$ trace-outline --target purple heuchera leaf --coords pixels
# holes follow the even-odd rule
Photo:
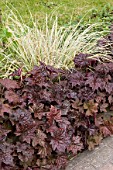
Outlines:
[[[0,84],[2,84],[7,90],[14,89],[19,89],[20,87],[18,83],[16,81],[8,79],[0,79]]]
[[[89,54],[85,54],[81,53],[77,55],[76,55],[74,59],[74,61],[75,67],[80,68],[86,68],[90,66],[92,66],[96,64],[96,60],[92,59],[88,59],[88,57],[92,56]]]
[[[81,137],[79,136],[73,136],[72,139],[72,144],[68,147],[68,151],[72,151],[72,153],[76,155],[78,151],[81,151],[84,147],[83,148],[83,143],[81,141]]]
[[[70,85],[71,83],[73,88],[75,85],[75,88],[78,84],[78,86],[82,86],[84,83],[84,77],[82,73],[78,71],[79,72],[73,73],[70,75],[69,76]]]
[[[65,152],[66,148],[69,146],[70,142],[70,138],[67,134],[64,129],[60,128],[54,128],[54,132],[53,129],[49,128],[51,129],[49,130],[51,134],[52,138],[50,144],[51,144],[54,151],[57,150],[59,152]]]
[[[61,120],[61,111],[56,108],[53,106],[51,106],[50,110],[51,111],[47,113],[47,117],[49,125],[52,125],[54,121],[58,121]]]
[[[105,83],[102,79],[97,77],[94,75],[90,76],[89,76],[86,81],[85,83],[87,86],[88,84],[90,88],[91,86],[92,90],[94,90],[94,91],[99,89],[99,87],[102,91],[105,87]]]
[[[8,103],[18,104],[20,101],[19,97],[16,93],[11,90],[7,91],[5,93],[5,99],[6,99],[10,102]]]

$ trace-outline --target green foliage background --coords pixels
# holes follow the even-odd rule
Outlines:
[[[27,23],[27,24],[31,24],[30,18],[29,15],[30,15],[29,12],[30,10],[33,16],[34,17],[39,20],[40,23],[43,23],[43,19],[45,19],[45,15],[48,14],[58,15],[59,19],[59,24],[61,25],[65,23],[69,23],[70,21],[74,21],[74,20],[82,15],[82,16],[89,10],[94,9],[94,11],[97,10],[99,14],[101,10],[107,3],[111,4],[108,6],[112,6],[113,5],[113,1],[112,0],[108,0],[106,3],[106,0],[17,0],[10,0],[4,1],[6,0],[0,0],[0,7],[2,11],[3,12],[7,13],[6,3],[8,6],[10,5],[16,9],[21,15]],[[89,15],[88,14],[87,19],[91,16]],[[96,20],[98,19],[97,17]]]

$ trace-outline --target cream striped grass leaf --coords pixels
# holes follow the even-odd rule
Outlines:
[[[103,36],[104,32],[105,31],[99,31],[99,29],[94,29],[102,26],[102,23],[97,23],[87,26],[86,29],[82,30],[80,26],[81,20],[78,24],[74,25],[64,26],[58,26],[58,18],[49,18],[46,16],[45,22],[42,28],[40,26],[37,21],[34,21],[32,16],[32,14],[30,19],[31,19],[33,23],[33,27],[31,27],[25,24],[20,14],[17,13],[12,10],[10,10],[10,12],[6,19],[4,23],[5,28],[10,32],[12,36],[9,38],[5,48],[4,48],[0,51],[0,55],[2,59],[1,61],[2,65],[6,65],[5,66],[0,68],[0,70],[3,74],[2,75],[3,77],[7,77],[11,72],[20,67],[22,67],[25,72],[30,70],[32,69],[34,65],[38,65],[40,61],[58,68],[64,68],[68,69],[73,66],[73,59],[75,55],[81,52],[88,53],[95,54],[97,50],[96,47],[97,41]],[[99,54],[100,56],[100,51]]]

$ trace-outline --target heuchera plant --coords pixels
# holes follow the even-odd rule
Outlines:
[[[0,169],[5,170],[57,170],[64,169],[70,157],[75,156],[83,150],[87,148],[92,149],[101,142],[102,139],[107,136],[113,134],[113,112],[112,114],[113,106],[113,63],[109,62],[102,64],[95,60],[87,59],[89,55],[80,53],[82,54],[77,55],[74,60],[75,66],[71,71],[53,68],[52,66],[48,66],[41,62],[39,66],[35,66],[34,69],[22,77],[20,74],[15,75],[18,71],[12,74],[12,79],[0,79]],[[15,80],[15,76],[20,76],[17,80]]]

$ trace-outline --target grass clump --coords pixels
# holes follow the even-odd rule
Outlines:
[[[48,65],[51,65],[57,68],[65,68],[67,69],[73,66],[73,59],[75,55],[81,52],[95,54],[96,50],[95,46],[96,46],[98,40],[105,34],[107,30],[102,30],[98,29],[104,24],[101,22],[93,24],[89,24],[83,29],[81,26],[82,18],[78,23],[65,26],[59,26],[58,21],[58,17],[54,18],[46,17],[45,21],[41,27],[37,20],[34,20],[31,13],[30,18],[32,22],[33,28],[24,23],[21,15],[19,15],[17,11],[11,10],[7,18],[3,24],[2,32],[5,32],[2,41],[2,47],[0,53],[1,60],[1,64],[0,71],[6,73],[1,76],[6,77],[13,71],[18,68],[23,68],[24,72],[31,70],[34,65],[38,65],[40,60],[41,61]]]

